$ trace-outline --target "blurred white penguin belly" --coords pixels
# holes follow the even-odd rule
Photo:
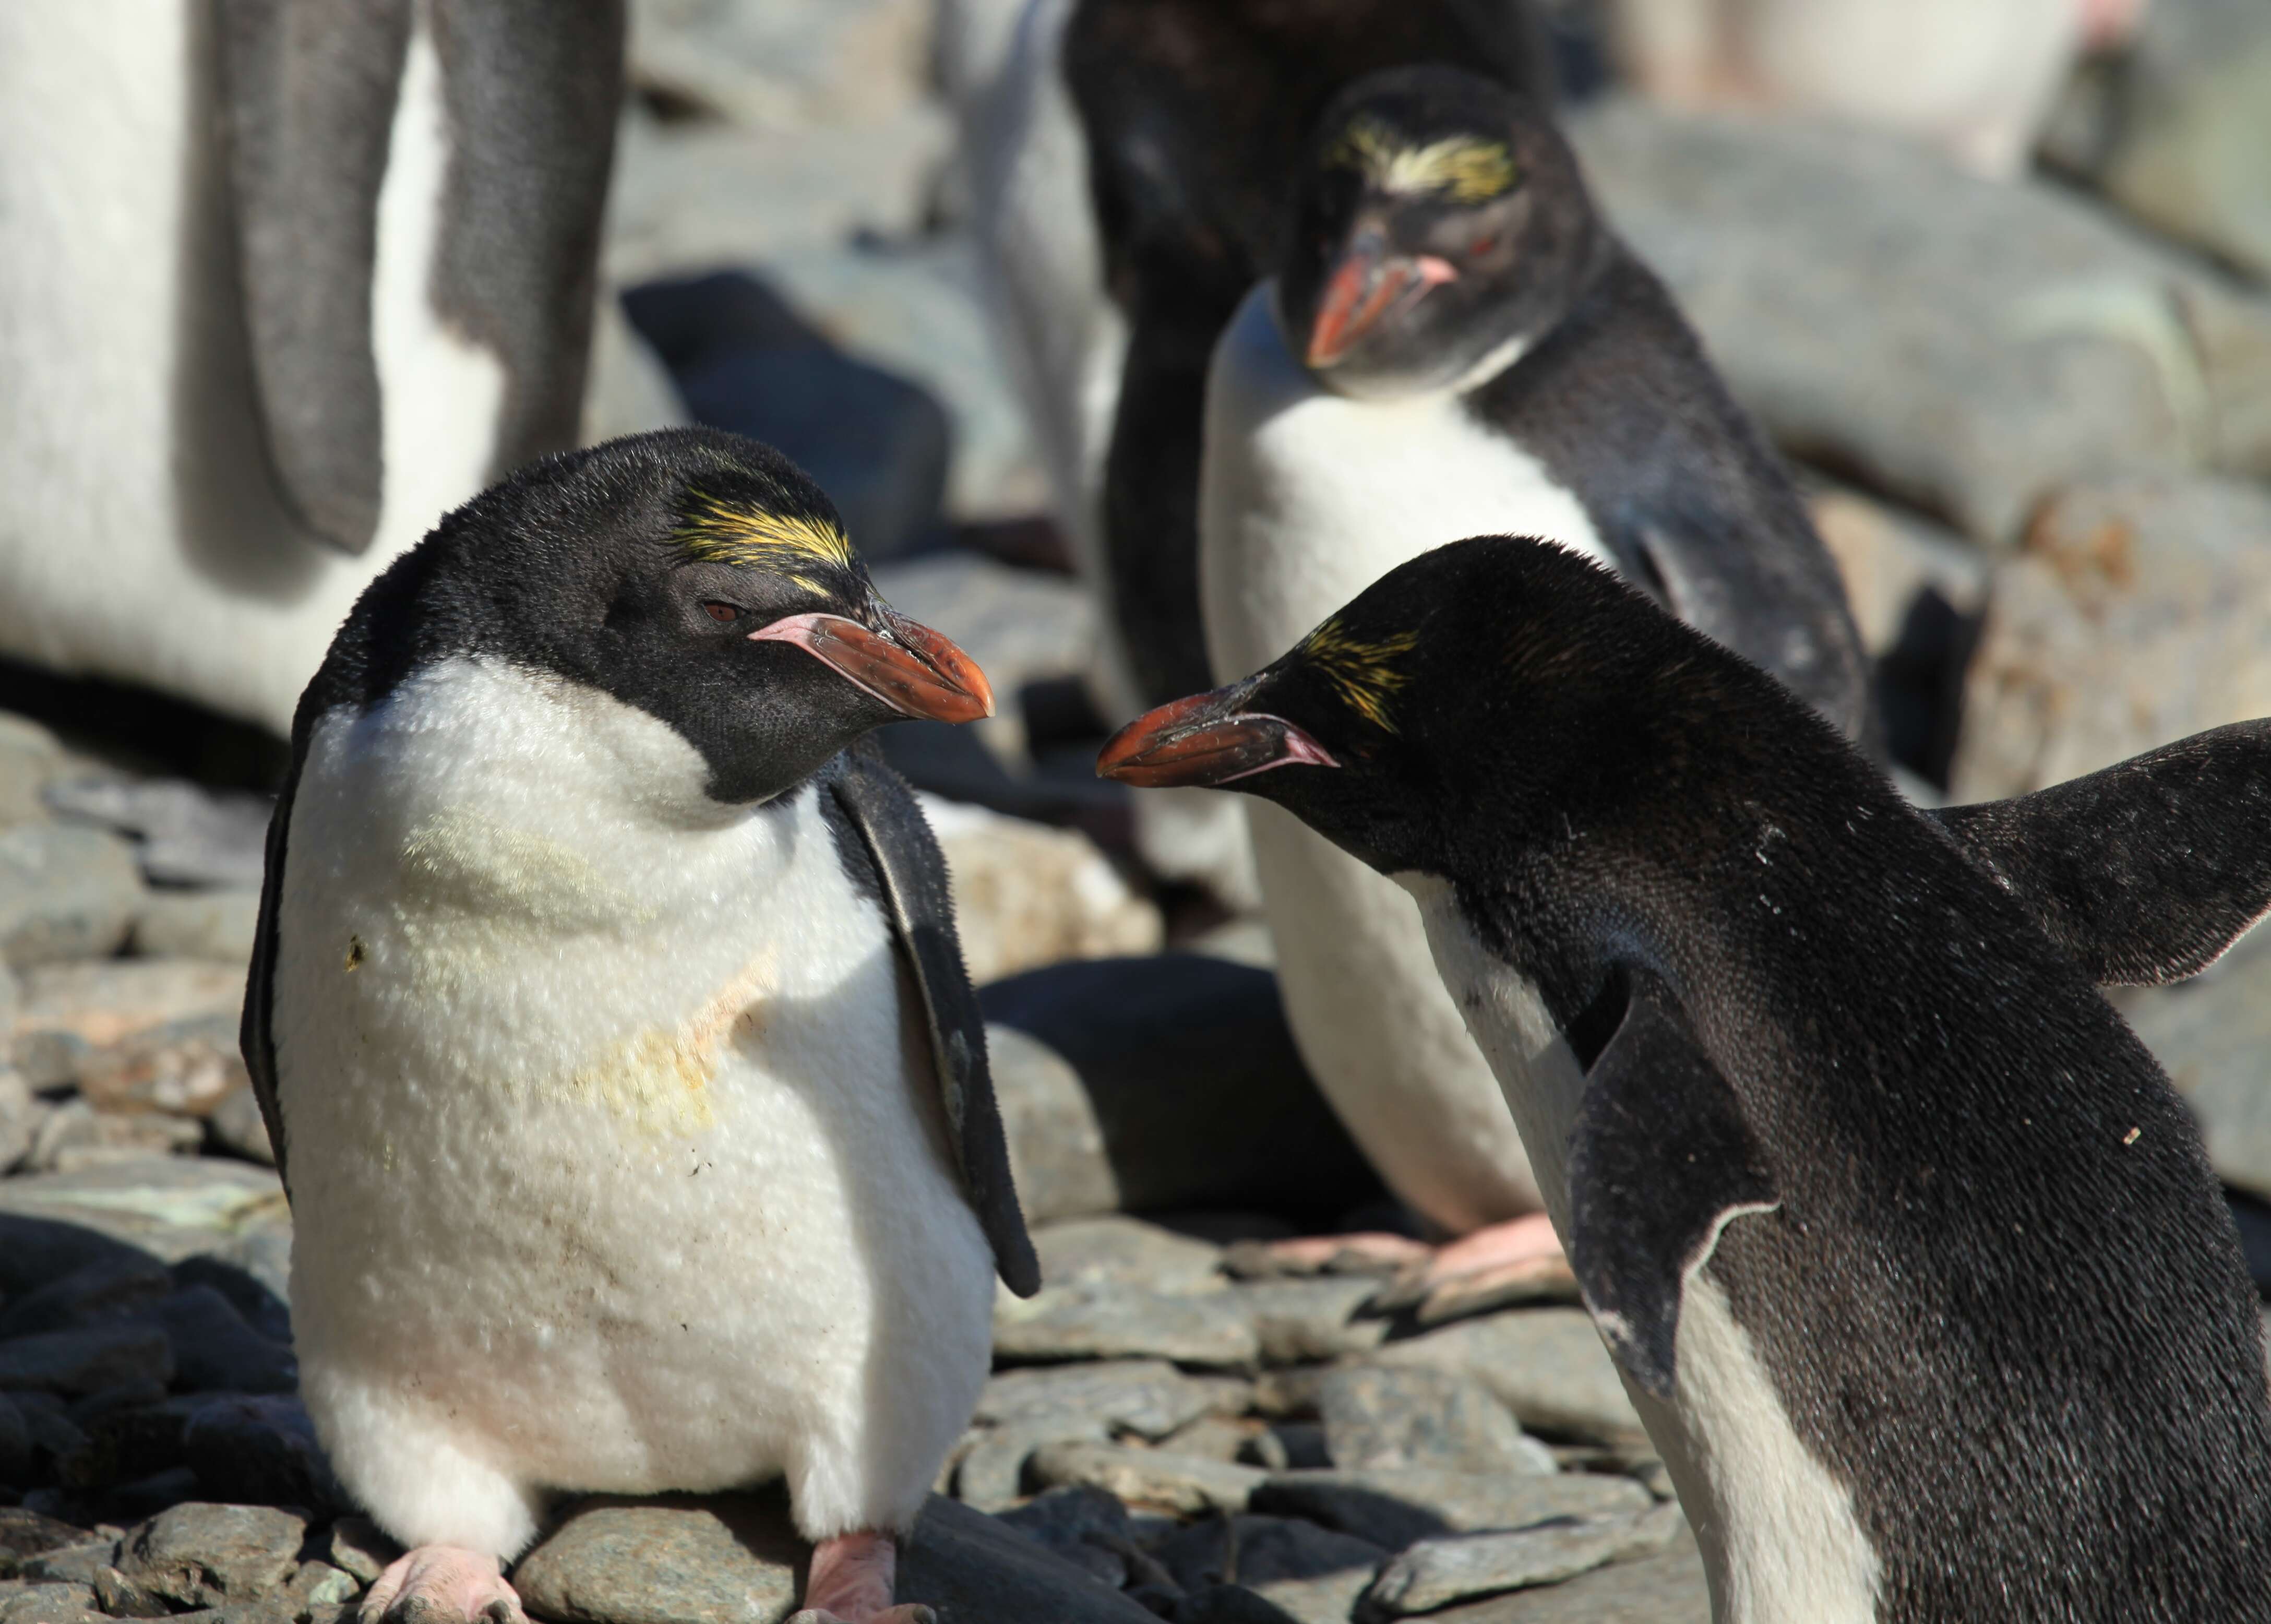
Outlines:
[[[812,786],[758,810],[704,807],[699,756],[665,725],[604,697],[468,661],[414,681],[367,718],[332,713],[316,730],[291,823],[279,934],[277,1060],[297,1233],[293,1290],[308,1399],[346,1483],[399,1539],[514,1551],[532,1534],[543,1490],[712,1489],[786,1473],[800,1523],[811,1538],[911,1519],[986,1376],[993,1259],[951,1168],[926,1057],[901,1021],[900,972],[880,908],[855,895]],[[661,782],[684,793],[605,800],[594,785]]]
[[[1201,508],[1202,595],[1210,655],[1217,680],[1231,680],[1264,666],[1393,567],[1437,546],[1479,533],[1538,533],[1609,562],[1581,503],[1512,441],[1478,422],[1455,394],[1365,403],[1324,391],[1285,349],[1275,317],[1272,283],[1251,292],[1217,349],[1210,375]],[[1311,1070],[1366,1154],[1397,1194],[1436,1223],[1458,1233],[1537,1210],[1540,1195],[1500,1089],[1436,971],[1417,909],[1397,887],[1265,802],[1247,808],[1290,1019]]]

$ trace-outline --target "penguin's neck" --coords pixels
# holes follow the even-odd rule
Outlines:
[[[1352,399],[1325,390],[1287,349],[1277,316],[1274,282],[1251,291],[1217,346],[1210,372],[1201,498],[1202,589],[1210,659],[1221,680],[1259,667],[1389,570],[1433,548],[1478,533],[1538,534],[1613,565],[1582,502],[1515,438],[1495,428],[1475,410],[1469,394],[1514,361],[1513,346],[1484,358],[1466,379],[1438,391],[1378,400]]]

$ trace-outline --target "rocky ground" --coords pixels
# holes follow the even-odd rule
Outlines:
[[[1696,1620],[1709,1613],[1694,1545],[1595,1334],[1565,1295],[1428,1325],[1366,1275],[1272,1276],[1255,1240],[1400,1220],[1307,1081],[1277,1005],[1267,928],[1145,874],[1131,852],[1126,795],[1088,772],[1103,724],[1081,693],[1097,628],[1046,521],[1032,443],[991,351],[955,156],[954,89],[982,81],[1008,0],[944,0],[941,33],[926,0],[734,6],[721,0],[641,0],[607,271],[650,352],[594,414],[636,419],[648,400],[783,443],[838,495],[889,600],[968,646],[1012,704],[979,727],[891,729],[886,745],[924,790],[949,858],[1046,1291],[998,1306],[996,1372],[905,1558],[901,1591],[965,1624],[1070,1620]],[[1604,205],[1681,297],[1736,389],[1798,464],[1880,668],[1888,734],[1911,793],[1969,799],[2020,793],[2271,705],[2271,252],[2260,178],[2271,41],[2259,0],[2160,0],[2125,80],[2083,76],[2049,138],[2044,178],[1998,188],[1872,136],[1672,120],[1614,97],[1573,111],[1571,127]],[[0,670],[0,1624],[182,1614],[279,1622],[346,1613],[391,1551],[338,1491],[293,1390],[287,1211],[235,1046],[276,742],[144,695]],[[783,1618],[806,1560],[776,1494],[572,1506],[515,1575],[532,1613],[576,1624]],[[2260,933],[2194,984],[2119,999],[2194,1106],[2252,1245],[2271,1238],[2271,939]]]

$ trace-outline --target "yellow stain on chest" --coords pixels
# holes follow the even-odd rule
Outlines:
[[[570,1093],[602,1106],[629,1125],[659,1136],[690,1133],[713,1126],[717,1116],[711,1086],[726,1050],[733,1043],[759,1035],[764,1025],[761,1004],[775,983],[776,950],[770,949],[736,974],[681,1025],[675,1028],[647,1027],[612,1042],[566,1080]]]

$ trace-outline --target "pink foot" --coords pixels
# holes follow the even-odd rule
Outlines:
[[[1420,1324],[1428,1325],[1524,1301],[1577,1300],[1575,1278],[1550,1220],[1543,1214],[1533,1214],[1474,1231],[1403,1270],[1374,1297],[1373,1307],[1385,1310],[1412,1309]]]
[[[933,1609],[917,1604],[893,1605],[897,1546],[890,1533],[862,1530],[824,1541],[815,1547],[809,1568],[804,1608],[792,1616],[786,1624],[936,1624]]]
[[[1241,1243],[1232,1248],[1232,1271],[1245,1277],[1327,1274],[1391,1274],[1423,1263],[1433,1255],[1433,1249],[1424,1243],[1389,1233],[1359,1233],[1265,1242]]]
[[[502,1576],[496,1556],[449,1546],[426,1546],[412,1550],[386,1568],[361,1603],[358,1624],[527,1624],[517,1595]]]

